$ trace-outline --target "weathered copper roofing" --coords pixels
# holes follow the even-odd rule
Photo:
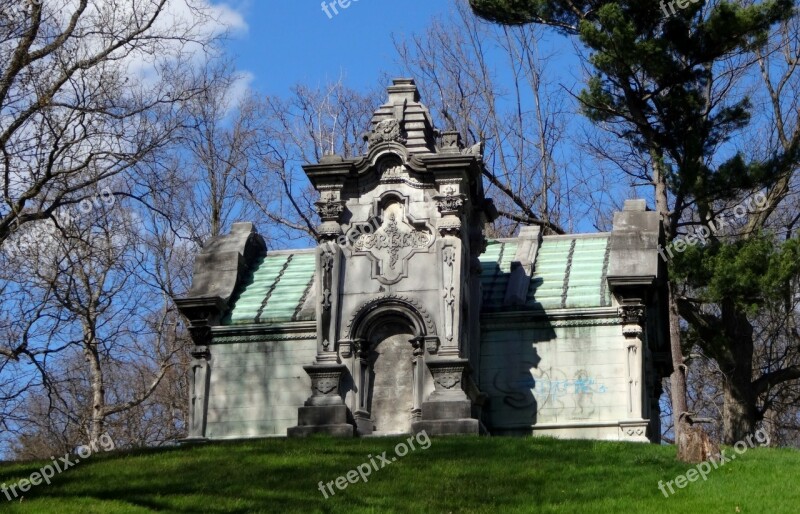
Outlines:
[[[611,305],[610,293],[606,283],[608,264],[609,234],[588,235],[545,236],[538,251],[525,304],[520,306],[505,306],[504,301],[518,243],[514,238],[490,241],[485,252],[480,257],[482,268],[483,310],[487,312],[521,310],[542,311],[560,309],[602,307]],[[228,325],[314,320],[313,297],[315,293],[313,286],[315,266],[313,249],[290,252],[275,252],[259,259],[234,296],[231,310],[222,323]]]

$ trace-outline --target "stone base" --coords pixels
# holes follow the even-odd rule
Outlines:
[[[360,436],[367,435],[371,435],[374,430],[374,425],[371,419],[357,416],[356,415],[355,419],[357,434]]]
[[[313,434],[325,434],[338,437],[354,437],[354,425],[347,423],[347,407],[344,405],[329,405],[327,406],[306,406],[298,409],[298,426],[290,427],[287,431],[288,437],[306,437]]]
[[[460,399],[452,401],[427,401],[422,404],[422,420],[454,420],[471,418],[472,408],[471,402],[466,399],[463,400]]]
[[[412,423],[412,433],[424,432],[430,436],[453,435],[484,435],[488,433],[484,426],[479,420],[470,418],[462,419],[432,420],[417,421]]]
[[[298,408],[298,426],[334,425],[343,424],[347,424],[347,408],[343,405],[331,405],[329,406],[306,406]]]
[[[335,437],[354,437],[354,429],[353,425],[347,424],[338,424],[336,425],[297,426],[286,429],[288,437],[297,438],[302,438],[317,434],[323,434]]]
[[[179,439],[176,441],[179,445],[184,446],[182,445],[202,444],[210,442],[208,438],[196,436],[190,436],[183,439]]]

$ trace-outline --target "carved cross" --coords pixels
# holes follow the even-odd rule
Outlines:
[[[403,219],[402,210],[397,214],[392,210],[387,210],[384,224],[371,234],[362,234],[356,241],[354,247],[356,252],[368,254],[377,265],[377,274],[387,280],[393,282],[405,275],[405,262],[415,251],[425,249],[431,245],[432,237],[429,233],[415,229]]]

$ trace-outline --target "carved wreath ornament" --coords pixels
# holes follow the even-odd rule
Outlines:
[[[442,368],[433,380],[445,389],[451,389],[461,382],[461,377],[464,369],[460,367],[454,367],[450,368]]]
[[[339,380],[339,373],[322,373],[313,378],[314,383],[313,385],[316,390],[323,395],[327,395],[337,388]]]

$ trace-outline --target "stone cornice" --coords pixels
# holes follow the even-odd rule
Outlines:
[[[270,324],[255,324],[213,327],[211,331],[211,344],[271,341],[306,340],[316,341],[316,321],[298,321],[293,322]]]
[[[617,325],[623,324],[616,307],[604,307],[600,308],[570,309],[556,309],[545,311],[517,311],[485,313],[481,315],[481,326],[494,328],[507,327],[512,323],[514,329],[527,327],[535,328],[582,326]]]

